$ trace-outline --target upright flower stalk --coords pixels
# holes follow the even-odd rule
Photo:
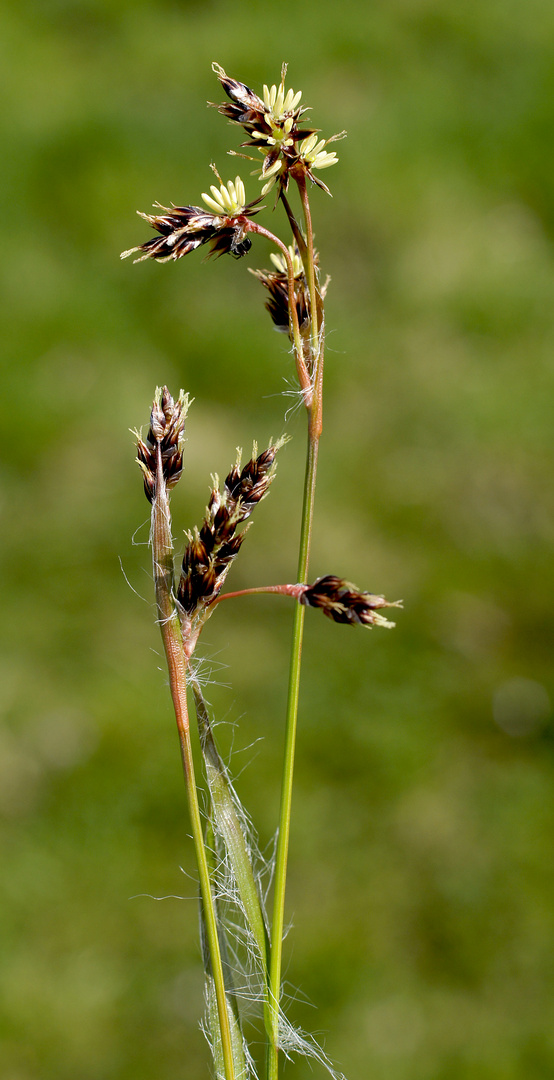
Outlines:
[[[316,129],[305,126],[301,92],[285,88],[286,64],[279,85],[264,86],[262,97],[214,64],[213,68],[229,100],[215,108],[249,137],[241,146],[255,149],[261,195],[248,202],[242,177],[224,182],[212,165],[218,182],[202,195],[204,205],[155,206],[155,214],[141,214],[157,235],[122,254],[137,254],[136,261],[174,262],[205,244],[210,255],[246,256],[255,237],[264,237],[278,249],[271,256],[273,269],[252,271],[268,293],[266,306],[276,328],[288,335],[294,357],[300,392],[307,416],[307,447],[296,584],[261,586],[225,593],[222,588],[245,539],[244,524],[267,494],[274,477],[277,455],[286,440],[271,444],[259,454],[256,444],[249,460],[242,466],[240,451],[222,486],[215,475],[204,521],[189,534],[178,579],[175,574],[169,495],[183,471],[184,424],[189,402],[183,392],[175,402],[166,388],[156,391],[147,437],[137,436],[137,456],[151,508],[151,538],[158,621],[162,635],[179,738],[200,885],[207,1014],[206,1026],[218,1080],[242,1080],[259,1075],[242,1031],[241,997],[260,996],[266,1037],[265,1080],[278,1080],[280,1052],[310,1054],[336,1078],[340,1077],[318,1046],[295,1031],[285,1018],[281,1006],[282,947],[303,635],[306,607],[318,609],[335,622],[352,625],[393,627],[379,610],[391,606],[382,595],[365,592],[337,576],[328,574],[308,585],[309,562],[322,417],[324,346],[324,303],[326,284],[320,282],[307,182],[329,192],[317,173],[337,163],[336,153],[325,148],[342,135],[320,140]],[[194,671],[193,656],[204,625],[222,601],[263,592],[284,595],[295,602],[287,700],[280,809],[274,873],[272,919],[268,918],[257,872],[250,828],[217,747],[208,707]],[[193,690],[207,808],[205,834],[200,810],[187,703],[187,682]],[[265,208],[259,204],[274,189],[292,232],[291,245],[254,219]],[[246,988],[236,987],[228,958],[245,948]],[[291,184],[297,189],[302,225],[297,218],[289,200]]]
[[[169,491],[179,480],[182,470],[185,420],[189,405],[188,398],[182,391],[178,401],[174,402],[166,387],[156,392],[151,412],[149,432],[144,442],[139,435],[137,441],[137,459],[143,473],[145,492],[151,503],[151,541],[157,614],[168,668],[170,688],[177,724],[189,811],[198,868],[204,920],[209,948],[220,1035],[221,1055],[224,1066],[225,1080],[236,1080],[230,1022],[226,998],[217,924],[201,821],[191,742],[187,700],[187,660],[174,593],[174,568]]]
[[[301,604],[295,608],[292,636],[286,714],[285,738],[278,835],[276,852],[273,909],[271,929],[271,954],[269,987],[270,995],[271,1037],[268,1045],[267,1080],[278,1080],[279,1030],[283,934],[284,930],[286,885],[291,819],[292,800],[305,609]],[[310,328],[311,345],[309,349],[310,395],[304,398],[308,420],[308,434],[297,574],[297,582],[307,582],[315,500],[322,403],[323,349],[318,334],[318,316],[315,281],[316,269],[311,228],[304,246],[303,270],[308,282],[309,294],[305,296],[306,318]],[[294,340],[297,368],[301,357],[304,363],[304,344]],[[289,284],[288,298],[290,309],[296,308],[295,295]],[[305,192],[305,180],[303,176],[298,187]],[[309,217],[309,204],[306,196],[308,211],[306,222],[311,221]]]

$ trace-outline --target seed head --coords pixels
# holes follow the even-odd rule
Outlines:
[[[147,498],[152,503],[155,495],[159,461],[161,461],[162,476],[168,489],[172,488],[179,480],[183,467],[183,458],[185,421],[189,405],[189,397],[181,390],[177,402],[173,399],[166,386],[162,389],[157,388],[151,411],[149,428],[145,442],[137,432],[137,461],[143,473],[144,487]]]
[[[388,607],[402,607],[402,601],[389,602],[382,596],[361,591],[349,582],[332,575],[327,575],[316,580],[313,585],[306,587],[299,598],[300,603],[321,609],[326,616],[339,623],[358,624],[369,627],[378,626],[386,628],[393,628],[396,624],[389,621],[379,614],[377,609]]]
[[[237,527],[249,517],[255,507],[266,495],[274,475],[276,454],[283,443],[279,441],[258,455],[255,447],[251,458],[241,470],[239,458],[226,477],[222,492],[216,478],[202,526],[191,535],[183,559],[182,570],[177,592],[177,599],[186,617],[190,620],[201,607],[205,607],[216,598],[245,537],[245,530],[237,534]]]

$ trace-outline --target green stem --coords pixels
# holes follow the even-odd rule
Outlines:
[[[284,757],[278,839],[276,854],[273,912],[270,939],[271,943],[269,989],[270,1034],[267,1058],[267,1080],[278,1080],[279,1020],[286,882],[289,842],[302,649],[305,608],[298,603],[294,616],[289,674]],[[322,428],[323,328],[323,310],[320,327],[319,316],[321,301],[317,286],[311,214],[305,180],[304,175],[297,180],[303,210],[306,230],[306,268],[310,298],[312,361],[312,395],[307,403],[308,419],[308,440],[297,579],[300,584],[307,581],[315,496],[319,442]],[[294,293],[289,289],[289,305],[294,302]]]
[[[277,1080],[278,1072],[279,1017],[286,880],[289,842],[300,676],[305,607],[299,603],[295,609],[289,675],[284,759],[279,826],[275,871],[273,914],[272,921],[269,989],[270,1041],[268,1048],[267,1080]],[[305,582],[307,577],[314,505],[319,440],[310,433],[308,444],[298,569],[298,582]]]
[[[158,444],[157,480],[155,496],[152,507],[152,535],[153,567],[158,617],[167,663],[170,687],[178,731],[186,790],[204,910],[206,930],[215,987],[226,1080],[235,1080],[233,1049],[216,919],[196,786],[186,694],[187,684],[187,665],[179,620],[173,597],[173,552],[169,506],[165,484],[162,473],[161,451]]]
[[[268,996],[269,937],[264,910],[245,833],[225,767],[216,746],[207,707],[199,685],[193,677],[191,681],[194,692],[200,739],[211,800],[214,833],[223,843],[228,864],[236,886],[246,925],[252,936],[251,946],[258,960],[266,989],[264,996],[264,1018],[266,1030],[270,1030]],[[222,941],[222,957],[225,965],[225,949]],[[237,1007],[234,1013],[238,1024],[239,1016]],[[227,985],[229,989],[230,978],[227,972]]]

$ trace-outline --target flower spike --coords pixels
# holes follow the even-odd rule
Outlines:
[[[351,625],[358,624],[369,627],[378,626],[385,628],[392,628],[396,625],[380,615],[377,609],[388,607],[402,607],[402,601],[389,602],[382,596],[362,591],[350,583],[333,575],[327,575],[316,580],[313,585],[307,586],[299,597],[299,602],[305,605],[321,609],[326,616],[337,622]]]
[[[164,262],[178,259],[206,243],[210,243],[210,255],[229,253],[238,258],[246,254],[252,244],[247,235],[249,219],[259,212],[262,196],[247,204],[243,182],[238,175],[234,180],[224,184],[221,180],[219,189],[213,184],[210,189],[211,194],[203,193],[202,198],[208,209],[196,206],[174,206],[168,209],[157,202],[153,205],[163,213],[150,215],[139,212],[140,216],[160,235],[122,253],[121,259],[137,252],[141,254],[133,261],[138,262],[151,258]]]
[[[157,389],[151,411],[149,431],[144,441],[139,432],[135,432],[137,440],[137,461],[143,474],[144,489],[150,504],[155,498],[158,472],[158,452],[160,456],[161,468],[161,475],[167,489],[172,488],[179,481],[183,468],[183,458],[185,421],[189,405],[189,397],[181,390],[178,400],[174,401],[166,386]]]
[[[269,298],[265,305],[276,328],[291,335],[289,312],[288,281],[287,265],[284,256],[280,254],[271,253],[270,258],[274,268],[270,271],[249,269],[251,272],[269,292]],[[310,302],[308,285],[298,248],[294,245],[289,247],[294,273],[295,295],[298,323],[302,335],[309,339],[310,315],[309,306]]]
[[[266,495],[274,475],[276,454],[285,440],[280,440],[259,454],[255,446],[251,459],[240,469],[240,454],[226,478],[222,493],[216,478],[202,527],[191,535],[183,559],[182,569],[177,592],[177,599],[184,616],[189,620],[198,612],[214,602],[220,591],[231,565],[239,551],[245,536],[245,530],[237,534],[237,527],[249,518],[255,507]]]

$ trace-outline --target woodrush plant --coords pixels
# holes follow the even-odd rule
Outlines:
[[[229,100],[213,107],[249,136],[240,146],[254,149],[260,157],[231,153],[256,162],[261,194],[248,203],[240,175],[225,184],[212,164],[218,183],[201,196],[205,206],[155,206],[155,214],[140,214],[158,234],[121,255],[139,254],[135,261],[171,262],[206,244],[211,255],[230,254],[239,260],[251,249],[253,236],[264,236],[278,249],[271,257],[273,269],[252,271],[269,294],[265,305],[276,328],[289,336],[308,428],[307,450],[296,583],[261,586],[227,593],[220,591],[247,535],[244,526],[274,480],[277,455],[286,440],[280,440],[259,453],[257,447],[243,467],[240,453],[221,487],[216,475],[203,522],[187,536],[188,542],[177,578],[169,495],[182,475],[185,422],[190,402],[183,390],[175,401],[166,387],[156,390],[146,437],[137,432],[137,457],[151,509],[151,544],[158,621],[163,641],[179,738],[199,878],[206,1007],[205,1032],[210,1043],[217,1080],[244,1080],[259,1074],[243,1030],[244,1007],[258,1001],[265,1025],[265,1080],[278,1079],[280,1055],[298,1052],[312,1056],[335,1077],[339,1076],[315,1041],[290,1025],[283,1012],[281,976],[285,899],[303,631],[306,607],[318,608],[334,622],[388,628],[394,626],[380,611],[392,605],[382,596],[366,592],[331,574],[307,584],[322,413],[326,282],[322,284],[313,232],[308,182],[331,194],[317,173],[336,164],[337,155],[326,148],[346,133],[320,140],[315,128],[305,125],[301,91],[285,90],[286,64],[282,68],[280,85],[264,86],[262,97],[214,63],[213,68]],[[289,675],[280,810],[272,885],[273,901],[270,919],[261,882],[263,867],[253,839],[254,834],[216,746],[212,724],[192,660],[203,627],[222,601],[260,593],[279,593],[295,601]],[[289,244],[253,219],[265,208],[260,202],[271,192],[275,207],[282,205],[292,237]],[[194,701],[204,785],[197,784],[191,738],[187,692],[189,687]],[[291,187],[299,196],[300,221],[288,200]],[[204,816],[199,792],[205,787],[208,795]]]

